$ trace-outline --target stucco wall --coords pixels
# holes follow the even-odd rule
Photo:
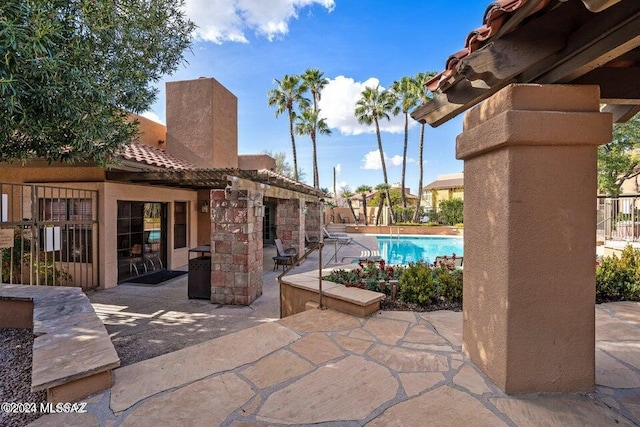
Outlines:
[[[238,168],[245,170],[257,170],[266,169],[274,171],[276,170],[276,163],[275,159],[265,154],[250,154],[246,155],[238,155]]]
[[[166,126],[160,123],[155,122],[144,117],[131,113],[128,120],[137,120],[139,123],[139,134],[136,140],[138,142],[155,148],[166,149]]]
[[[188,249],[197,245],[197,221],[198,215],[197,192],[172,188],[142,186],[107,182],[99,184],[101,188],[99,192],[100,199],[99,218],[100,236],[99,249],[101,260],[100,281],[102,287],[112,287],[117,285],[118,262],[117,257],[117,201],[135,201],[168,203],[167,234],[167,269],[174,269],[188,264]],[[174,249],[173,231],[174,201],[188,202],[188,239],[186,248]]]
[[[171,154],[204,168],[238,168],[237,123],[237,98],[223,86],[213,78],[201,78],[195,80],[171,82],[166,84],[167,153]]]
[[[4,182],[19,183],[51,183],[57,185],[61,183],[74,182],[80,182],[103,181],[105,178],[105,172],[103,168],[87,165],[81,165],[65,166],[57,164],[48,165],[46,162],[33,162],[23,167],[19,165],[15,164],[0,163],[0,181]]]
[[[593,236],[596,220],[593,199],[596,189],[597,145],[609,141],[611,134],[611,116],[599,112],[598,87],[511,85],[466,114],[463,133],[457,138],[457,157],[464,160],[466,198],[464,206],[465,226],[464,246],[465,266],[463,318],[463,350],[487,375],[495,384],[508,393],[531,392],[586,391],[593,389],[595,378],[595,328],[594,311],[595,289],[594,261],[595,248]]]

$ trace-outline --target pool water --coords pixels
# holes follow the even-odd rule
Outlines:
[[[463,256],[463,239],[455,237],[435,237],[377,236],[378,244],[381,256],[387,263],[399,265],[404,265],[422,260],[428,263],[433,263],[436,256],[451,256],[455,253],[458,256]]]

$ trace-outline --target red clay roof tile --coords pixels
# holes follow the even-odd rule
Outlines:
[[[124,159],[134,161],[152,166],[177,170],[185,170],[196,169],[197,167],[191,163],[185,160],[171,155],[160,149],[145,145],[133,142],[124,147],[120,152],[118,156]]]

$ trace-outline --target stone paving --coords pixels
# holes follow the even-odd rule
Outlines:
[[[88,414],[47,415],[34,422],[33,426],[156,426],[161,425],[248,426],[307,425],[348,426],[571,426],[640,425],[640,303],[612,303],[597,306],[597,389],[594,393],[504,395],[482,373],[461,354],[462,314],[454,312],[380,312],[363,319],[330,310],[312,310],[221,337],[116,370],[114,388],[87,400]]]
[[[187,299],[187,276],[185,275],[156,286],[133,284],[123,284],[114,288],[87,293],[96,312],[104,324],[124,366],[174,351],[267,322],[276,321],[280,316],[279,291],[277,278],[283,269],[274,271],[272,257],[276,255],[276,246],[265,246],[264,251],[263,295],[248,306],[233,306],[213,304],[208,300]],[[333,266],[339,265],[342,257],[361,253],[362,247],[357,244],[341,245],[328,242],[323,251],[323,265]],[[289,274],[295,274],[318,269],[318,255],[317,251]],[[355,240],[371,247],[377,244],[374,237],[353,234]]]

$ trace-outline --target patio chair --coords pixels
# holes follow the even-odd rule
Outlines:
[[[349,223],[349,217],[348,217],[341,213],[339,213],[339,217],[343,224],[344,223]]]
[[[329,233],[329,232],[324,226],[323,228],[323,235],[325,240],[337,241],[338,243],[345,244],[349,244],[354,240],[345,233]]]
[[[298,258],[298,254],[296,248],[289,248],[285,249],[280,239],[274,239],[277,251],[277,256],[273,257],[274,263],[274,271],[280,265],[282,265],[284,270],[286,265],[292,265],[297,262]]]
[[[309,236],[306,232],[305,235],[305,246],[308,247],[314,247],[318,245],[319,244],[319,240],[318,238],[314,236]]]

